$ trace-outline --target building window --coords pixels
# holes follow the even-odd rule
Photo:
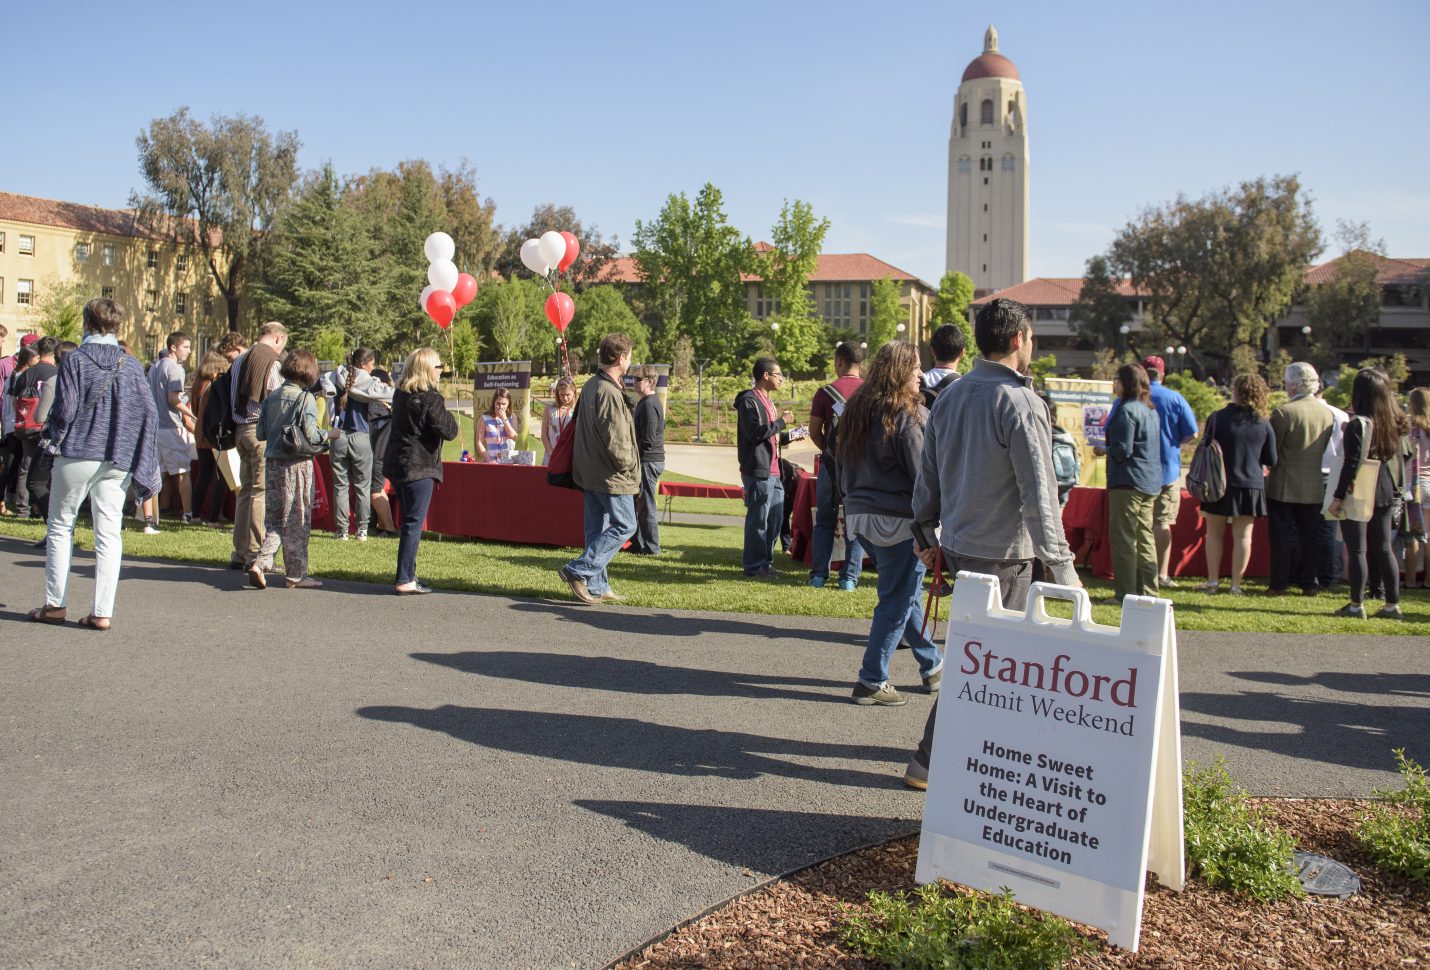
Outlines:
[[[113,286],[103,286],[101,289],[101,298],[108,299],[113,299],[115,290]]]
[[[35,251],[35,236],[20,234],[19,239],[18,254],[24,256],[33,256]]]
[[[986,243],[988,242],[988,236],[985,232],[983,235],[983,242]]]
[[[34,290],[34,285],[33,280],[23,279],[17,280],[16,301],[17,305],[29,306],[33,304]]]
[[[176,268],[179,273],[187,272],[189,263],[189,258],[187,253],[180,253],[177,257]]]
[[[0,305],[3,305],[4,299],[4,278],[0,276]]]
[[[989,179],[986,175],[983,179],[983,183],[985,186],[989,184]]]
[[[1015,159],[1010,155],[1005,155],[1002,159],[1001,168],[1005,171],[1012,171],[1015,166]]]
[[[103,244],[101,252],[103,266],[112,267],[115,263],[115,250],[113,244]]]
[[[158,263],[158,255],[157,250],[151,249],[147,251],[146,268],[152,270],[157,269]]]
[[[967,157],[963,157],[958,160],[957,167],[959,173],[969,173],[972,169],[971,159]]]
[[[968,124],[968,105],[966,101],[960,105],[959,116],[959,123],[961,128],[966,128]]]
[[[75,258],[78,263],[85,264],[89,262],[90,252],[90,244],[86,242],[77,242],[75,249]]]
[[[213,313],[214,305],[214,299],[212,295],[205,295],[203,305],[203,313],[205,318],[211,318]]]
[[[177,315],[185,315],[187,302],[185,293],[180,293],[175,295],[175,309]]]
[[[991,99],[984,99],[981,105],[980,114],[980,123],[983,125],[990,125],[994,123],[994,106]]]
[[[156,312],[158,303],[158,291],[152,289],[146,291],[144,309],[148,312]]]
[[[5,243],[6,235],[4,232],[0,232],[0,254],[3,254],[5,250]]]
[[[984,202],[983,207],[983,211],[986,212],[988,211],[988,204]]]

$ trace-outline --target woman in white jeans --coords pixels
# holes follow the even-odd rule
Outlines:
[[[91,300],[84,308],[85,339],[79,349],[65,356],[56,379],[55,399],[41,437],[42,447],[54,455],[46,551],[46,605],[29,612],[30,620],[53,624],[65,623],[73,534],[76,520],[86,498],[90,500],[94,531],[96,578],[92,612],[79,621],[81,626],[102,631],[110,629],[122,553],[122,510],[126,492],[132,485],[140,502],[159,492],[160,482],[156,445],[159,418],[140,363],[119,348],[116,336],[124,321],[123,309],[111,299]]]

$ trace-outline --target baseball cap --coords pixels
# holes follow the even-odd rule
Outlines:
[[[29,333],[20,338],[20,347],[27,347],[41,339],[41,335],[34,333]]]
[[[1142,360],[1141,364],[1145,370],[1155,370],[1160,374],[1165,374],[1166,370],[1165,360],[1162,357],[1154,355],[1150,355]]]

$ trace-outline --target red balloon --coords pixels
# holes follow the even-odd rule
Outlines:
[[[573,300],[569,295],[563,292],[555,292],[545,300],[545,313],[548,319],[557,330],[563,333],[573,318],[575,309]]]
[[[443,290],[435,290],[428,297],[426,308],[428,314],[441,328],[446,329],[451,323],[457,311],[457,304],[451,292]]]
[[[567,244],[565,254],[558,265],[558,270],[564,273],[575,263],[580,251],[580,245],[578,239],[570,232],[562,230],[561,234]]]
[[[470,303],[477,293],[477,281],[470,274],[460,273],[457,282],[451,292],[457,307],[459,309]]]

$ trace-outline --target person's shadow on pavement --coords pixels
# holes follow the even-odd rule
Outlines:
[[[397,706],[371,706],[358,709],[357,715],[371,720],[413,725],[488,748],[609,768],[648,771],[666,775],[748,780],[772,775],[812,782],[863,787],[898,787],[902,782],[894,772],[877,773],[848,768],[833,769],[798,763],[797,758],[841,759],[900,764],[907,758],[907,749],[874,745],[806,741],[727,731],[690,729],[627,718],[443,705],[432,709]]]

